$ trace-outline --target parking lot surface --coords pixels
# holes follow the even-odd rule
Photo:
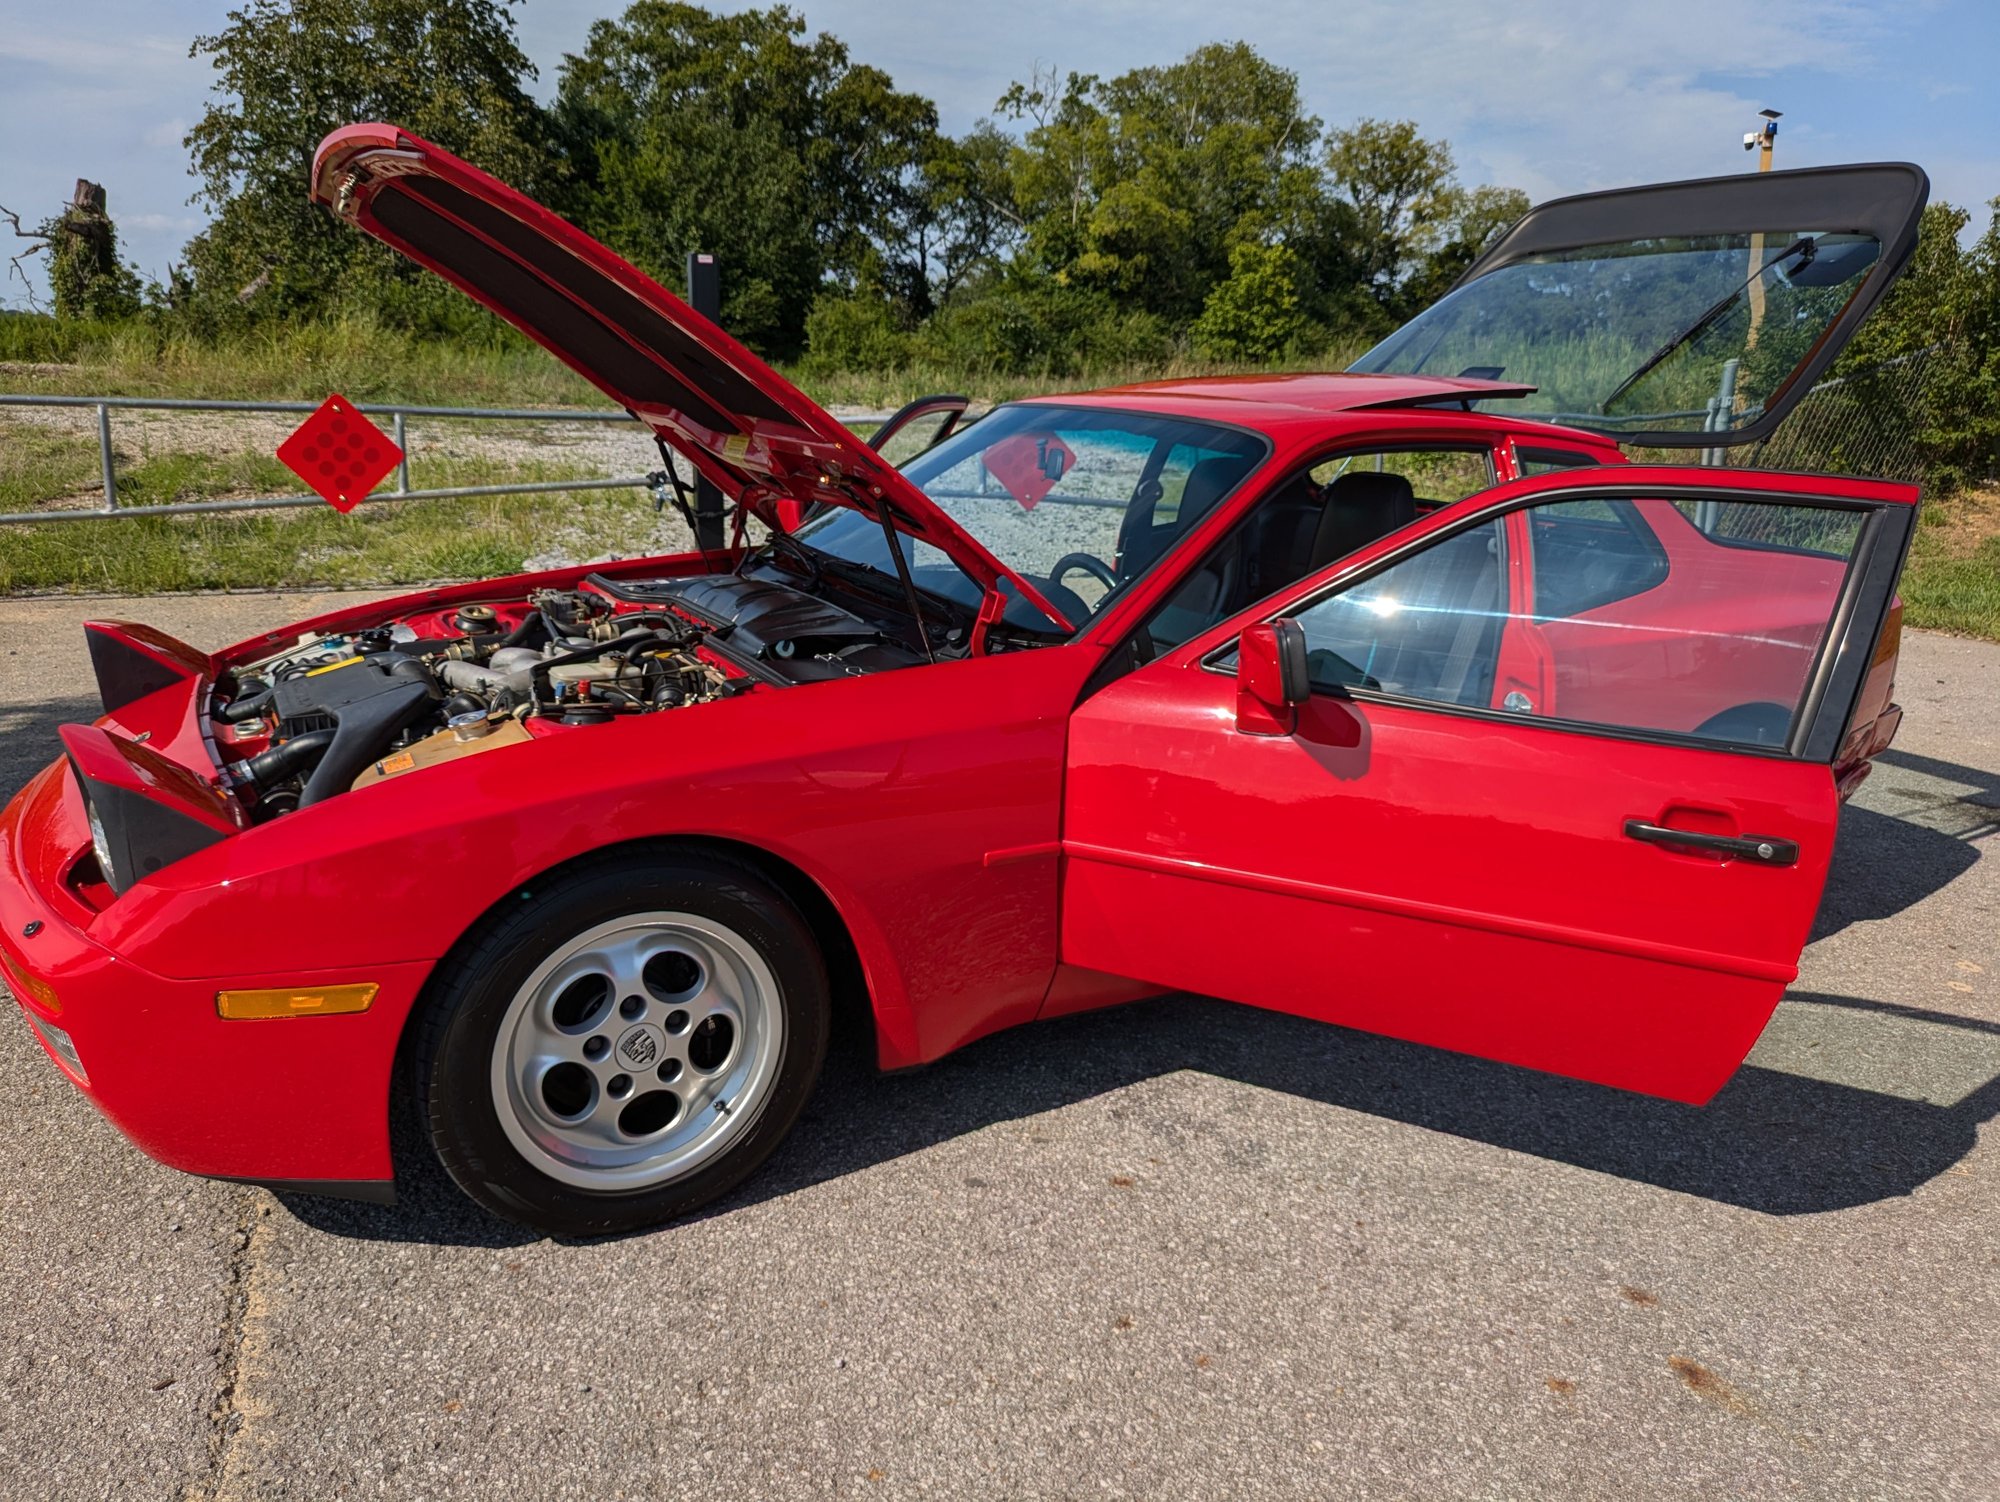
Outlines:
[[[1535,1497],[2000,1497],[2000,1176],[2000,647],[1913,633],[1903,645],[1903,733],[1847,812],[1833,878],[1799,981],[1746,1067],[1708,1109],[1688,1109],[1225,1004],[1183,997],[1006,1033],[913,1075],[877,1078],[859,1047],[838,1049],[804,1122],[758,1179],[700,1219],[621,1241],[559,1245],[488,1220],[421,1173],[393,1211],[189,1179],[142,1159],[50,1067],[9,1005],[0,1022],[0,1075],[10,1104],[0,1136],[0,1498]],[[81,620],[136,617],[209,647],[332,604],[331,597],[228,596],[137,601],[0,601],[0,796],[53,755],[55,724],[94,712]]]

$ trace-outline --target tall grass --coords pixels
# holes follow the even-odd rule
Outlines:
[[[358,315],[260,328],[211,340],[196,337],[168,320],[143,319],[111,324],[0,317],[0,390],[75,395],[109,395],[254,400],[315,400],[336,389],[354,400],[393,400],[438,405],[609,406],[603,394],[537,346],[500,329],[489,339],[466,341],[421,337]],[[1061,375],[1045,371],[1007,372],[927,361],[887,371],[826,372],[787,364],[779,368],[823,405],[885,409],[933,392],[958,392],[984,403],[1051,392],[1211,374],[1267,374],[1276,369],[1340,369],[1359,351],[1344,348],[1282,366],[1236,366],[1178,358],[1147,364],[1113,364]]]

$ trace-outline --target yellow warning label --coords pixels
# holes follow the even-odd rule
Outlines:
[[[406,751],[379,762],[376,769],[378,773],[384,776],[395,775],[412,769],[415,765],[415,758],[411,753]]]
[[[732,462],[741,463],[746,459],[749,446],[749,436],[744,434],[732,434],[725,438],[722,445],[723,457]]]

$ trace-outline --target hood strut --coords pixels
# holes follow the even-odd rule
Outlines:
[[[885,538],[928,661],[936,663],[936,653],[930,639],[917,591],[886,497],[876,496],[872,506],[885,534]]]

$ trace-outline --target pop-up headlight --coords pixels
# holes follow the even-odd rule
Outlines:
[[[115,894],[122,894],[134,882],[238,831],[246,821],[233,801],[188,770],[144,746],[97,726],[65,725],[59,730],[84,799],[95,852],[103,878]]]

